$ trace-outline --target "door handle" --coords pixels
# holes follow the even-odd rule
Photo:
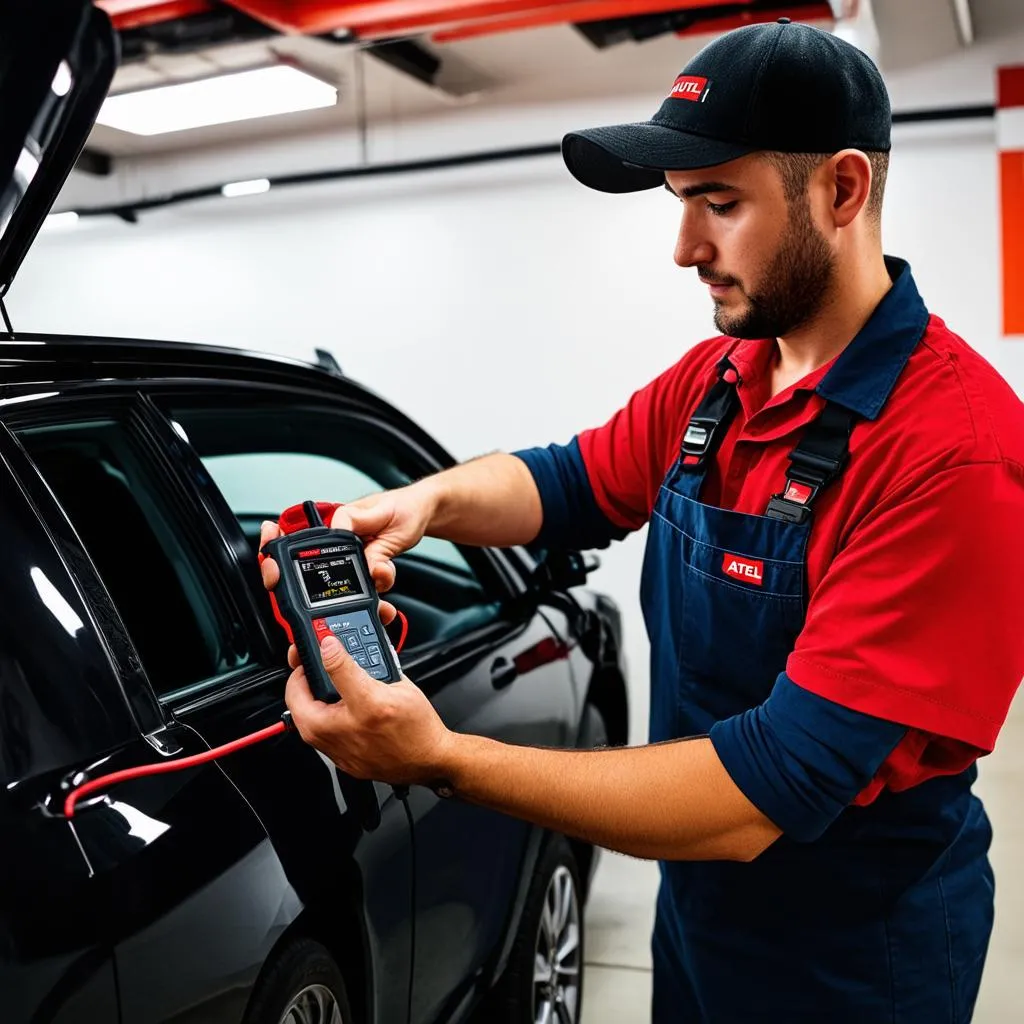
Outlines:
[[[492,663],[491,670],[491,682],[495,689],[501,689],[511,684],[518,675],[518,669],[515,662],[503,657],[500,657]]]

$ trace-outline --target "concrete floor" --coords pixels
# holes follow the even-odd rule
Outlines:
[[[991,857],[996,875],[996,922],[973,1024],[1012,1024],[1024,1021],[1024,762],[1024,697],[1016,704],[1001,735],[995,753],[981,762],[977,794],[985,801],[995,834]],[[586,975],[582,1024],[643,1024],[648,1021],[651,984],[649,941],[658,878],[656,865],[605,852],[595,878],[595,886],[586,917]]]

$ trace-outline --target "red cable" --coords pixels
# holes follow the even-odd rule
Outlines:
[[[282,733],[290,728],[284,720],[271,726],[204,752],[179,759],[134,767],[99,777],[72,790],[65,799],[63,815],[70,820],[74,815],[76,802],[91,793],[118,783],[146,776],[181,770],[213,761],[248,746]],[[395,648],[396,654],[402,650],[408,633],[408,620],[400,610],[397,615],[401,623],[401,633]]]
[[[395,647],[395,651],[396,655],[400,653],[406,641],[408,630],[408,621],[406,616],[400,611],[396,610],[397,616],[401,623],[401,629],[399,639]]]
[[[123,770],[99,777],[76,788],[67,796],[64,806],[65,817],[72,819],[77,801],[92,792],[125,781],[145,776],[180,770],[208,762],[247,746],[283,732],[288,728],[283,720],[269,727],[205,752],[176,760],[145,765]]]

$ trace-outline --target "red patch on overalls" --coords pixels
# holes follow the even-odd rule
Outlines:
[[[763,561],[747,559],[731,554],[725,554],[723,561],[723,572],[728,576],[742,582],[759,586],[763,586]]]

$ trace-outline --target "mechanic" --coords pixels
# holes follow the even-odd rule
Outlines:
[[[880,213],[890,145],[891,105],[877,68],[863,53],[828,33],[782,20],[724,34],[691,59],[651,122],[570,133],[562,148],[574,177],[606,193],[666,186],[682,207],[674,261],[710,285],[719,335],[696,345],[606,422],[560,446],[489,455],[339,509],[333,523],[363,535],[379,591],[394,583],[393,558],[428,534],[464,544],[602,547],[649,523],[640,597],[652,648],[650,745],[579,752],[521,747],[448,731],[415,684],[375,682],[329,637],[320,652],[344,701],[332,706],[313,701],[300,668],[289,679],[286,698],[301,736],[355,777],[424,785],[623,853],[662,862],[655,930],[653,1018],[655,1022],[966,1022],[972,1015],[993,920],[990,824],[972,789],[978,757],[991,751],[1024,670],[1024,406],[998,374],[924,306],[906,262],[882,255]],[[264,581],[273,587],[278,568],[267,562]],[[957,216],[956,196],[942,215]]]

